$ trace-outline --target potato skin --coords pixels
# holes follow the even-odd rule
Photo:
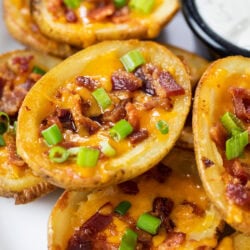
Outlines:
[[[34,20],[31,15],[30,6],[30,0],[3,0],[3,7],[4,11],[3,11],[5,23],[11,35],[17,40],[27,46],[39,51],[50,54],[56,56],[64,58],[69,56],[76,52],[76,49],[65,43],[59,42],[51,39],[43,35],[40,31]]]
[[[180,60],[164,47],[153,42],[143,42],[136,40],[128,41],[106,41],[90,47],[81,51],[68,59],[45,75],[32,89],[26,97],[20,111],[17,135],[17,143],[18,151],[23,158],[29,163],[35,173],[45,178],[50,182],[63,188],[74,189],[94,188],[124,181],[134,177],[144,172],[152,167],[164,157],[173,146],[184,124],[185,119],[189,110],[191,98],[191,90],[189,77],[183,65]],[[43,157],[44,148],[39,143],[39,125],[53,105],[53,97],[59,87],[64,86],[65,82],[69,81],[79,75],[84,74],[84,70],[87,70],[87,65],[97,65],[99,59],[99,55],[108,55],[111,53],[119,58],[127,52],[137,48],[143,50],[147,55],[152,63],[157,62],[157,64],[173,70],[175,79],[185,90],[185,94],[176,98],[174,106],[171,112],[165,112],[170,116],[169,125],[171,131],[168,135],[168,141],[163,136],[161,140],[158,136],[151,136],[146,140],[122,155],[122,157],[112,158],[106,161],[105,170],[102,174],[104,166],[100,166],[93,175],[87,176],[79,168],[75,163],[63,164],[52,164],[50,160]],[[105,70],[107,63],[103,61],[101,70]]]
[[[241,82],[227,80],[233,75],[239,76],[244,75],[249,75],[250,59],[239,56],[233,56],[221,59],[220,59],[212,63],[204,73],[197,87],[195,95],[193,113],[193,123],[194,141],[196,156],[196,160],[203,185],[210,199],[215,205],[227,223],[236,229],[245,233],[250,234],[250,211],[237,206],[226,197],[226,186],[229,174],[226,172],[221,155],[210,135],[210,128],[218,122],[220,116],[224,114],[228,109],[227,105],[229,99],[227,91],[229,87],[233,86],[242,87],[246,87],[250,85],[241,86]],[[205,167],[203,160],[205,157],[213,162],[212,167]],[[249,163],[249,154],[247,154],[246,159]]]
[[[32,0],[31,3],[33,17],[43,33],[47,36],[59,41],[62,41],[78,47],[84,48],[101,41],[110,40],[124,40],[136,38],[137,39],[151,39],[157,37],[161,30],[171,19],[175,14],[179,8],[179,2],[176,0],[163,0],[155,11],[144,17],[139,16],[137,17],[131,16],[128,21],[116,24],[111,22],[102,23],[102,22],[91,23],[87,25],[76,23],[66,23],[61,21],[57,21],[47,9],[46,4],[50,1],[46,0]]]

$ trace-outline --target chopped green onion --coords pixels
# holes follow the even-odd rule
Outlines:
[[[47,72],[37,66],[34,66],[32,70],[32,72],[40,75],[43,75]]]
[[[131,206],[131,203],[128,201],[124,201],[120,202],[115,208],[114,211],[119,214],[121,215],[125,215],[128,210]]]
[[[226,112],[221,118],[221,122],[223,126],[227,131],[230,135],[232,135],[232,131],[235,130],[240,131],[240,132],[244,131],[244,126],[240,120],[234,114],[230,112]]]
[[[63,0],[63,1],[68,8],[70,8],[74,9],[79,7],[82,1],[83,0]]]
[[[120,8],[125,6],[127,2],[125,1],[127,0],[115,0],[113,1],[116,8]]]
[[[104,141],[100,143],[101,147],[101,152],[102,150],[103,154],[109,157],[112,157],[116,155],[116,150],[110,145],[108,141]]]
[[[56,124],[53,124],[53,125],[46,129],[41,132],[43,137],[44,137],[44,138],[48,145],[55,145],[63,140],[63,137],[61,132],[59,128]]]
[[[69,153],[65,148],[58,146],[54,146],[56,147],[51,148],[49,152],[49,157],[52,162],[60,163],[65,162],[68,158],[70,154]]]
[[[3,137],[4,136],[0,134],[0,146],[5,146],[6,145],[5,141]]]
[[[78,153],[77,158],[77,165],[81,166],[82,167],[95,167],[99,158],[100,151],[96,149],[87,147],[81,147]]]
[[[167,122],[163,120],[159,120],[156,124],[156,128],[163,134],[168,134],[169,130],[168,124]]]
[[[148,14],[151,12],[155,3],[155,0],[131,0],[129,4],[130,8],[134,9],[143,13]]]
[[[17,129],[17,121],[14,121],[13,125],[14,133],[16,133]]]
[[[243,131],[245,132],[239,133],[237,134],[232,137],[226,141],[226,156],[228,160],[230,160],[238,157],[242,155],[245,147],[248,143],[248,131]]]
[[[0,112],[0,134],[3,134],[9,130],[10,120],[8,114],[4,112]]]
[[[123,119],[119,121],[110,129],[110,135],[114,140],[119,141],[125,138],[131,133],[132,133],[133,129],[133,128],[129,122],[124,119]]]
[[[136,249],[137,241],[137,233],[132,230],[128,228],[122,238],[121,243],[118,250],[132,250]]]
[[[104,110],[109,106],[110,106],[112,102],[109,96],[105,90],[104,88],[100,88],[96,89],[93,93],[92,91],[93,98],[94,97],[98,104],[102,109],[103,110]]]
[[[161,220],[157,217],[151,215],[147,213],[143,213],[145,214],[140,215],[139,219],[137,221],[137,227],[151,234],[155,235],[157,232],[161,224]]]
[[[145,60],[141,53],[136,49],[131,51],[130,51],[126,54],[121,57],[120,60],[125,68],[126,70],[126,71],[130,72],[134,71],[137,67],[145,63]]]

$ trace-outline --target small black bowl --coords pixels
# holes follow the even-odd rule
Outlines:
[[[234,55],[242,55],[248,57],[250,57],[250,51],[236,46],[225,39],[216,33],[205,23],[200,14],[195,3],[195,0],[182,0],[182,10],[185,18],[189,26],[192,30],[197,36],[200,39],[211,49],[215,52],[216,56],[221,56],[221,57],[225,56]]]

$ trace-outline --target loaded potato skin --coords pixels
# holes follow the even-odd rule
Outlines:
[[[247,117],[249,104],[249,85],[250,77],[249,64],[250,62],[248,58],[237,56],[221,59],[213,63],[206,71],[200,81],[196,91],[193,115],[193,126],[196,156],[198,166],[203,184],[209,196],[221,213],[226,221],[236,229],[245,233],[249,233],[250,214],[249,209],[249,173],[248,169],[249,161],[248,136],[248,131],[249,121]],[[239,136],[243,139],[238,140]]]
[[[34,87],[23,103],[20,114],[17,133],[18,141],[18,152],[31,164],[34,171],[56,185],[71,189],[82,189],[103,186],[127,180],[144,172],[162,159],[174,144],[182,128],[190,106],[190,97],[191,93],[189,77],[182,63],[170,52],[164,47],[153,42],[143,42],[135,40],[128,41],[108,41],[90,47],[78,53],[66,60],[43,77]],[[142,64],[129,73],[119,59],[132,51],[143,57]],[[45,143],[44,134],[49,130],[56,130],[62,133],[61,138],[53,147]],[[54,157],[51,158],[51,151],[56,146],[63,148],[60,152],[65,153],[67,160],[61,163],[55,162]],[[151,84],[143,83],[146,68],[150,72],[146,78],[151,80],[155,77]],[[78,155],[91,154],[92,162],[87,162]],[[108,101],[109,105],[104,107],[102,101],[96,97],[97,92],[101,93],[102,99]],[[127,133],[124,137],[124,130],[117,132],[124,126]],[[164,79],[161,86],[159,82],[160,78]],[[115,151],[114,155],[110,155],[110,151]]]
[[[149,1],[154,3],[153,4],[151,9],[145,11],[140,8],[136,10],[132,5],[134,1],[127,1],[125,6],[121,7],[117,7],[114,1],[80,1],[76,8],[69,6],[62,1],[34,0],[32,2],[32,13],[34,18],[42,32],[48,36],[56,40],[65,42],[78,47],[84,48],[98,42],[108,40],[142,39],[155,38],[159,33],[165,24],[172,18],[179,8],[179,2],[176,0],[161,0]],[[146,1],[144,5],[148,5]]]

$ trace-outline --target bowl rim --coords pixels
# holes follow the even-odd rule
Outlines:
[[[189,26],[199,39],[203,41],[206,45],[214,50],[214,51],[223,56],[236,55],[242,55],[248,57],[250,57],[250,50],[247,50],[237,46],[230,42],[226,40],[208,26],[202,17],[199,12],[196,4],[196,0],[182,0],[182,11],[185,19]]]

